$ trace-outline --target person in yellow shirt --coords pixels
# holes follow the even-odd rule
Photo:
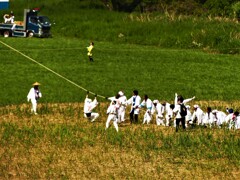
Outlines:
[[[94,47],[94,43],[92,42],[91,42],[89,47],[87,47],[88,53],[87,54],[89,58],[89,61],[92,62],[93,62],[92,51]]]

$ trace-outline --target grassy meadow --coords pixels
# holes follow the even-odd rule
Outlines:
[[[27,6],[25,1],[19,0],[12,3],[11,7],[20,21],[23,8],[40,7],[42,14],[49,16],[53,23],[52,30],[53,38],[0,38],[0,179],[238,179],[240,170],[240,131],[229,131],[226,127],[207,129],[199,127],[188,128],[186,132],[175,133],[174,127],[157,127],[154,119],[150,125],[142,125],[144,110],[140,113],[140,123],[131,125],[128,118],[129,106],[126,115],[126,122],[119,125],[119,134],[112,126],[105,132],[106,110],[109,102],[104,98],[98,97],[100,103],[96,110],[100,115],[98,120],[92,124],[83,118],[83,103],[86,93],[82,88],[104,97],[114,96],[119,90],[123,90],[129,99],[134,89],[138,89],[141,96],[147,94],[153,100],[173,102],[175,92],[181,94],[186,98],[197,96],[189,105],[199,104],[204,111],[208,105],[215,109],[224,110],[229,107],[239,110],[240,91],[239,93],[240,76],[238,72],[240,59],[239,52],[239,24],[232,20],[225,18],[204,17],[199,18],[178,16],[171,14],[160,15],[156,14],[129,14],[106,11],[95,1],[78,1],[54,0],[44,1],[29,0]],[[27,102],[27,94],[35,80],[42,84],[40,88],[43,96],[39,101],[37,117],[30,113],[31,104]],[[86,48],[91,40],[95,43],[93,54],[94,62],[89,63]],[[12,47],[19,52],[7,48],[3,43]],[[26,58],[17,52],[23,53],[31,59]]]
[[[64,38],[41,39],[13,38],[3,39],[2,37],[1,41],[9,45],[66,78],[85,88],[97,94],[108,97],[113,96],[120,90],[124,90],[127,97],[130,97],[133,89],[138,89],[141,95],[147,94],[153,99],[172,101],[174,97],[175,92],[182,94],[185,98],[196,96],[198,100],[213,100],[232,101],[239,100],[239,93],[238,89],[239,79],[238,68],[239,56],[235,55],[209,54],[196,50],[162,49],[158,47],[127,44],[117,44],[109,42],[101,42],[95,41],[94,57],[95,63],[89,63],[87,55],[86,48],[89,44],[87,40]],[[18,53],[13,51],[1,44],[1,75],[2,91],[0,92],[1,98],[1,105],[25,103],[27,94],[33,82],[38,81],[42,84],[41,89],[44,97],[40,102],[83,102],[86,92],[75,86],[48,70],[35,63]],[[102,102],[106,99],[98,99]]]
[[[5,179],[117,179],[216,179],[238,179],[239,175],[240,157],[239,151],[240,143],[240,131],[230,131],[224,128],[220,129],[191,128],[184,132],[175,133],[174,127],[158,127],[154,124],[146,125],[137,124],[131,125],[127,122],[119,126],[120,130],[118,134],[112,126],[106,132],[104,128],[106,116],[102,109],[108,108],[106,103],[100,105],[97,109],[100,114],[100,119],[93,123],[87,122],[87,120],[82,118],[82,110],[83,106],[81,103],[67,104],[59,104],[40,105],[39,108],[42,114],[37,116],[32,116],[29,112],[29,105],[11,106],[0,109],[1,118],[0,133],[1,131],[0,166],[0,178]]]
[[[120,132],[116,133],[112,126],[105,132],[106,112],[108,104],[104,98],[99,98],[100,104],[95,110],[100,113],[100,118],[94,123],[89,123],[83,116],[83,102],[86,92],[82,90],[44,68],[15,52],[1,45],[1,79],[3,85],[1,89],[0,130],[0,158],[1,164],[0,177],[4,179],[53,179],[118,179],[122,178],[131,179],[188,179],[192,178],[199,179],[213,178],[218,179],[236,179],[239,175],[240,159],[239,155],[240,145],[239,131],[230,131],[225,128],[217,129],[190,128],[185,132],[175,133],[174,127],[157,127],[154,120],[150,125],[130,125],[127,112],[127,122],[119,126]],[[238,65],[239,56],[233,55],[209,54],[200,51],[192,50],[163,49],[153,46],[147,46],[127,44],[118,44],[95,41],[94,62],[90,63],[86,55],[86,47],[89,42],[85,40],[58,37],[50,39],[1,38],[1,41],[9,45],[79,85],[95,93],[105,96],[113,96],[119,89],[123,89],[129,98],[132,90],[137,88],[142,96],[145,92],[153,99],[166,100],[172,103],[175,91],[187,97],[196,96],[196,100],[189,105],[198,104],[204,109],[208,106],[223,110],[227,107],[239,108],[238,95]],[[31,85],[35,81],[42,83],[41,88],[44,97],[40,99],[38,109],[39,115],[33,116],[30,112],[30,104],[26,102],[26,97]],[[143,118],[144,110],[140,116],[140,123]]]

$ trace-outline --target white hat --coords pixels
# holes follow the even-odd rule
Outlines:
[[[155,103],[159,103],[159,101],[157,100],[153,100],[154,105]]]
[[[196,104],[192,107],[197,108],[198,108],[200,107]]]
[[[190,109],[191,106],[187,105],[186,104],[186,108],[189,109]]]
[[[123,96],[125,94],[121,91],[120,91],[117,93],[121,96]]]

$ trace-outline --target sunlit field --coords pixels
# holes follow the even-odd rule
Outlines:
[[[41,65],[35,63],[17,52],[10,49],[2,44],[0,49],[1,57],[1,81],[2,86],[1,94],[1,105],[25,103],[27,94],[33,82],[37,81],[42,84],[41,88],[43,95],[42,102],[82,102],[85,97],[86,91],[82,90],[79,86],[99,95],[106,97],[113,96],[120,90],[124,91],[127,97],[131,97],[133,89],[138,89],[140,95],[148,94],[149,97],[153,99],[172,101],[175,93],[181,94],[186,98],[194,96],[199,100],[212,100],[231,101],[239,99],[238,83],[239,79],[238,68],[239,56],[215,54],[208,54],[200,51],[192,50],[185,50],[163,49],[153,46],[145,46],[125,44],[119,44],[104,42],[95,42],[94,53],[94,62],[90,63],[88,60],[86,47],[89,45],[89,41],[78,39],[61,38],[43,39],[39,39],[9,38],[0,40],[18,51],[29,57]],[[77,86],[68,82],[67,80],[74,82]],[[60,77],[53,73],[57,73],[62,76]],[[104,97],[99,100],[105,101]]]
[[[118,133],[112,125],[105,131],[105,125],[107,118],[106,110],[110,102],[106,99],[115,95],[121,89],[125,94],[130,99],[133,90],[137,89],[141,97],[147,94],[151,100],[157,99],[161,102],[166,101],[173,104],[175,93],[182,94],[184,98],[197,97],[189,103],[192,112],[193,104],[198,104],[204,112],[208,107],[226,112],[226,108],[240,109],[240,95],[239,86],[240,82],[239,65],[240,60],[239,51],[239,36],[238,23],[232,20],[221,18],[201,18],[167,15],[133,13],[129,14],[106,11],[102,9],[89,9],[89,1],[73,1],[66,4],[64,0],[35,1],[29,0],[29,7],[41,7],[41,13],[48,16],[52,21],[52,38],[0,38],[0,179],[232,179],[238,179],[240,175],[240,130],[229,130],[225,123],[221,128],[215,126],[210,129],[200,126],[188,126],[185,132],[181,129],[176,133],[174,127],[157,126],[154,117],[150,124],[142,124],[145,108],[140,111],[139,123],[130,125],[129,116],[130,106],[127,107],[125,122],[120,124]],[[101,115],[93,124],[83,117],[83,103],[88,90],[91,98],[97,97],[99,104],[94,110]],[[43,97],[39,99],[37,111],[38,115],[31,114],[31,103],[27,101],[27,94],[35,81],[41,83],[40,87]],[[26,9],[26,2],[18,0],[12,6],[18,21],[23,13],[19,9]],[[95,62],[89,62],[86,47],[94,40],[93,58]]]
[[[83,118],[83,103],[70,103],[66,104],[39,104],[39,116],[31,115],[29,111],[30,106],[25,104],[18,106],[10,106],[0,109],[1,117],[0,129],[1,135],[1,145],[0,152],[1,166],[0,170],[1,178],[8,179],[13,179],[17,178],[24,179],[46,179],[50,178],[63,179],[107,179],[118,179],[122,178],[137,179],[167,179],[171,178],[178,179],[204,179],[208,178],[213,179],[238,179],[240,162],[239,151],[240,143],[239,139],[240,135],[240,131],[230,131],[225,126],[220,129],[215,127],[211,129],[198,127],[192,128],[189,126],[185,132],[181,131],[175,133],[174,127],[156,126],[154,119],[149,125],[135,124],[130,124],[127,116],[126,122],[119,125],[119,132],[117,133],[112,125],[105,131],[106,114],[105,110],[109,104],[101,103],[95,110],[100,113],[100,118],[93,123]],[[205,102],[196,102],[204,106]],[[142,122],[144,110],[140,117]]]

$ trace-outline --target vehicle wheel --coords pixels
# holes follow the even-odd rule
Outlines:
[[[4,31],[3,36],[5,37],[9,37],[10,36],[10,32],[8,31]]]
[[[32,32],[28,32],[28,37],[30,38],[34,36],[34,33]]]

